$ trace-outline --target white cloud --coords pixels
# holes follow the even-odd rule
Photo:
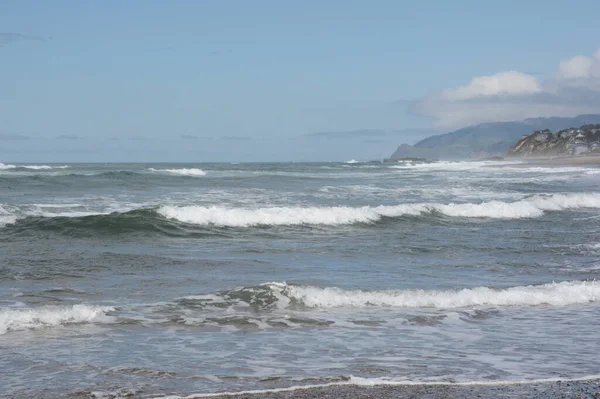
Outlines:
[[[562,80],[579,79],[600,79],[600,48],[594,55],[590,57],[579,55],[566,60],[562,60],[559,65],[559,69],[557,74],[557,78]]]
[[[534,117],[565,116],[574,116],[580,114],[600,112],[600,49],[593,56],[578,55],[560,62],[554,75],[542,80],[528,74],[516,71],[507,71],[487,76],[475,77],[467,85],[443,90],[429,95],[417,103],[414,110],[418,114],[434,118],[438,127],[445,129],[454,129],[477,123],[518,120]]]
[[[579,55],[574,57],[570,59],[561,61],[559,65],[558,78],[561,79],[569,79],[588,78],[591,76],[591,72],[594,61],[592,57],[588,57]]]
[[[510,71],[506,72],[501,72],[494,75],[473,78],[470,83],[466,86],[451,89],[447,89],[442,92],[442,96],[450,100],[464,100],[481,97],[500,95],[530,94],[539,92],[542,90],[536,78],[530,75],[515,71]]]

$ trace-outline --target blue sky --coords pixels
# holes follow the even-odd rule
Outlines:
[[[3,0],[0,9],[0,162],[153,161],[295,161],[379,159],[390,155],[399,144],[476,123],[539,116],[571,116],[600,109],[600,59],[598,29],[600,2],[581,0],[576,2],[558,1],[301,1],[50,1]]]

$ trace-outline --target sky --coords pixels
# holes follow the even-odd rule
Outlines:
[[[54,1],[1,0],[0,9],[0,162],[156,162],[333,161],[382,159],[392,154],[398,145],[478,123],[541,117],[600,113],[600,37],[598,28],[599,0],[558,1],[469,1],[406,1],[392,0],[354,1],[208,0]]]

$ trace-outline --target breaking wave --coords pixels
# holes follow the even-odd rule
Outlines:
[[[169,169],[161,169],[149,168],[148,170],[152,172],[168,174],[174,175],[185,176],[205,176],[207,173],[201,169],[193,168]]]
[[[15,331],[78,323],[88,323],[105,316],[107,312],[114,311],[114,308],[90,305],[79,304],[68,307],[46,307],[30,309],[0,309],[0,335],[5,334],[11,331]]]
[[[503,219],[536,218],[547,212],[587,208],[600,209],[600,193],[593,194],[570,194],[538,195],[512,202],[496,201],[477,203],[440,204],[436,203],[412,203],[389,206],[380,206],[348,207],[344,206],[324,207],[292,207],[236,208],[221,206],[181,206],[167,205],[154,208],[123,209],[106,209],[102,211],[72,210],[45,212],[33,210],[14,209],[0,204],[0,227],[13,226],[17,229],[63,230],[74,233],[75,229],[94,230],[98,232],[119,233],[138,231],[160,232],[165,234],[186,235],[193,229],[212,227],[220,228],[224,227],[283,226],[313,225],[332,226],[358,224],[375,224],[387,218],[397,218],[405,216],[429,216],[436,215],[446,217]]]
[[[20,165],[6,164],[0,163],[0,170],[24,169],[37,170],[44,170],[61,169],[65,169],[70,167],[67,165],[54,166],[44,165]]]
[[[0,227],[2,227],[6,225],[15,223],[17,219],[16,215],[15,215],[5,208],[0,204]]]
[[[404,308],[436,308],[445,309],[481,306],[537,306],[541,305],[562,306],[600,301],[600,281],[568,281],[541,285],[519,286],[501,289],[486,287],[481,287],[452,290],[426,290],[418,289],[371,291],[359,290],[346,290],[335,287],[324,288],[273,282],[254,287],[245,287],[224,292],[217,295],[206,295],[186,297],[185,300],[197,301],[206,306],[224,307],[242,304],[260,309],[284,308],[318,308],[322,309],[341,308],[391,307]]]
[[[427,213],[437,213],[451,217],[506,219],[531,218],[540,217],[547,211],[556,211],[583,208],[600,208],[600,194],[557,194],[548,196],[539,195],[514,202],[492,201],[480,203],[446,204],[425,203],[403,204],[393,206],[363,207],[275,207],[251,209],[245,208],[229,208],[218,206],[161,206],[157,212],[166,218],[192,224],[237,227],[280,225],[300,225],[304,224],[321,225],[339,225],[359,223],[371,223],[379,221],[383,217],[397,217],[405,215],[419,215]]]
[[[414,170],[424,170],[447,171],[471,171],[492,166],[501,166],[514,164],[514,162],[496,161],[440,161],[424,162],[414,161],[416,162],[408,161],[400,162],[396,165],[389,166],[393,169]]]
[[[494,172],[526,174],[596,174],[600,172],[598,169],[587,166],[566,166],[562,167],[554,166],[535,166],[519,161],[447,161],[425,162],[417,162],[405,161],[389,167],[392,169],[423,171],[430,172],[434,171],[441,172]]]
[[[205,207],[201,206],[163,206],[158,209],[158,213],[169,219],[174,219],[187,223],[201,225],[212,225],[226,227],[236,227],[288,225],[300,225],[304,224],[321,225],[337,225],[372,222],[379,220],[381,215],[369,207],[358,208],[344,207],[277,207],[250,209],[246,208],[229,208],[218,206]]]

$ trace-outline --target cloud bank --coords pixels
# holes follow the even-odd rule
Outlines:
[[[444,90],[430,94],[416,104],[413,111],[420,115],[434,118],[438,127],[444,129],[454,129],[478,123],[519,120],[528,118],[557,116],[568,117],[584,114],[600,112],[600,49],[590,56],[578,55],[560,62],[555,73],[543,79],[539,79],[532,75],[516,71],[505,71],[493,75],[476,77],[464,86]]]

